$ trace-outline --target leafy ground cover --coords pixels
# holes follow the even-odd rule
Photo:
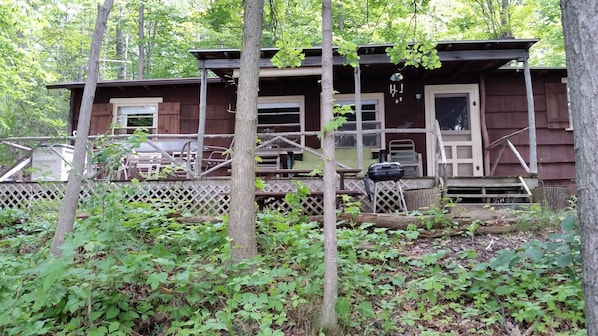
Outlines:
[[[54,258],[47,253],[56,217],[55,204],[37,203],[25,210],[0,209],[0,335],[319,335],[314,328],[322,295],[323,245],[320,227],[296,210],[288,213],[268,212],[258,214],[260,258],[235,266],[229,260],[230,245],[226,235],[226,219],[213,223],[184,223],[163,205],[124,202],[132,187],[112,189],[108,185],[81,206],[86,215],[77,221],[75,231],[67,239],[62,257]],[[339,299],[336,307],[344,335],[584,335],[582,290],[579,271],[579,240],[575,215],[564,213],[555,214],[538,209],[517,214],[526,224],[533,218],[546,220],[542,229],[501,235],[476,235],[475,228],[463,236],[422,239],[417,228],[392,231],[367,224],[338,228],[339,260]],[[294,205],[301,201],[301,195],[293,194],[286,199]]]

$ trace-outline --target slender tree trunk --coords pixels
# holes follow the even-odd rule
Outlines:
[[[511,22],[511,15],[510,11],[511,7],[510,0],[502,0],[501,4],[500,19],[501,38],[513,38],[513,30],[510,24]]]
[[[232,245],[232,254],[233,262],[257,256],[257,246],[255,222],[255,153],[257,133],[257,99],[258,95],[262,22],[263,18],[263,0],[244,0],[244,25],[237,100],[237,108],[235,116],[235,134],[232,163],[230,211],[229,215],[228,232]]]
[[[87,76],[85,83],[77,130],[72,169],[68,178],[66,194],[63,200],[55,234],[50,249],[51,253],[58,256],[62,253],[61,247],[65,239],[66,234],[72,231],[81,188],[85,165],[87,146],[87,141],[90,125],[92,107],[95,95],[99,70],[99,58],[101,47],[102,38],[105,30],[108,16],[113,4],[113,0],[105,0],[104,5],[98,7],[98,14],[91,45]]]
[[[323,159],[324,222],[324,238],[325,260],[324,291],[320,323],[321,329],[328,335],[335,335],[338,331],[338,324],[335,308],[337,297],[338,274],[337,267],[336,213],[336,184],[334,131],[326,131],[322,137]],[[333,120],[333,66],[332,43],[332,19],[331,0],[322,0],[322,70],[321,115],[321,130],[327,124]]]
[[[140,0],[138,16],[138,38],[139,36],[138,52],[139,56],[138,61],[138,79],[144,79],[145,49],[145,36],[144,31],[145,21],[144,16],[145,0]]]
[[[578,199],[578,215],[581,226],[582,275],[585,298],[585,311],[587,335],[598,335],[598,220],[598,172],[596,168],[598,164],[598,130],[598,59],[598,45],[595,40],[598,35],[598,3],[594,0],[561,0],[562,18],[565,41],[570,97],[570,106],[573,118],[576,160],[576,180]]]
[[[122,17],[122,13],[123,12],[119,11],[117,21],[117,25],[115,33],[115,43],[116,61],[125,61],[126,58],[124,54],[124,48],[123,35],[121,25]],[[125,79],[126,70],[126,63],[122,63],[118,62],[119,70],[117,77],[120,81],[121,80]]]

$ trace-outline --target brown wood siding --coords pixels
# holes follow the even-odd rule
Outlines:
[[[95,134],[101,134],[109,131],[109,127],[112,121],[112,104],[108,104],[111,98],[119,98],[162,97],[164,102],[159,105],[158,118],[158,132],[165,134],[190,134],[197,133],[199,118],[199,84],[178,84],[172,85],[140,86],[102,87],[97,89],[94,106],[95,111],[92,117],[90,128]],[[228,104],[234,102],[235,88],[225,88],[224,83],[214,83],[209,86],[207,104],[211,109],[209,113],[214,121],[223,120],[225,123],[217,122],[222,133],[234,133],[234,115],[226,112]],[[73,99],[71,124],[74,130],[77,124],[83,89],[73,89],[72,94]],[[208,125],[207,132],[212,132]]]
[[[566,75],[564,71],[549,70],[545,71],[532,71],[536,115],[536,130],[538,145],[539,176],[546,184],[565,183],[574,177],[573,132],[564,130],[563,118],[566,107],[565,90],[560,78]],[[390,65],[372,72],[374,67],[362,67],[362,93],[383,92],[385,100],[385,127],[395,128],[409,121],[414,128],[425,128],[424,100],[415,100],[415,93],[423,93],[424,85],[479,83],[479,74],[442,73],[428,72],[424,74],[406,69],[402,99],[398,103],[388,92],[389,74],[397,70],[395,66]],[[514,71],[495,71],[485,75],[486,91],[486,122],[490,142],[528,126],[526,93],[523,73]],[[111,98],[163,97],[164,103],[179,103],[178,132],[185,134],[197,132],[199,117],[199,84],[194,84],[180,85],[164,85],[133,87],[99,87],[96,97],[96,104],[108,104]],[[262,79],[260,83],[259,96],[303,95],[305,100],[305,129],[309,131],[320,130],[320,84],[317,75],[306,78],[278,78]],[[212,83],[208,89],[206,128],[208,134],[233,134],[235,114],[226,111],[236,109],[236,87],[221,83]],[[506,151],[497,168],[496,175],[525,175],[513,154]],[[103,113],[96,110],[92,128],[97,133],[104,133],[112,120],[112,106],[104,105]],[[348,69],[343,75],[335,71],[335,90],[342,94],[354,93],[352,70]],[[510,139],[523,156],[528,161],[529,133],[525,132]],[[417,150],[425,156],[425,136],[421,134],[387,134],[387,141],[400,137],[413,138],[416,142]],[[74,105],[73,122],[76,122],[82,90],[74,90]],[[206,144],[227,146],[231,139],[206,139]],[[319,140],[315,137],[308,137],[305,142],[308,146],[319,147]],[[490,165],[496,160],[497,148],[490,153]],[[170,121],[168,128],[170,133],[176,129],[176,122]]]
[[[561,83],[562,71],[545,72],[537,71],[532,71],[532,83],[534,96],[536,131],[538,170],[538,175],[545,185],[564,185],[573,186],[575,175],[575,163],[573,139],[573,132],[564,130],[569,125],[567,111],[566,87]],[[503,136],[528,126],[527,102],[523,74],[510,72],[499,72],[486,77],[486,95],[487,102],[486,117],[490,143]],[[499,176],[518,175],[526,175],[515,156],[509,149],[505,149],[504,153],[498,164],[495,175]],[[510,139],[525,160],[529,163],[529,132],[524,132]],[[495,148],[490,153],[491,167],[495,162],[500,148]]]
[[[92,135],[98,135],[106,133],[110,128],[110,126],[113,120],[113,104],[107,103],[103,103],[99,104],[93,104],[91,118],[89,134]]]
[[[545,83],[546,101],[546,105],[548,128],[557,129],[565,128],[569,127],[568,101],[566,84],[560,83]]]
[[[198,123],[199,105],[191,104],[180,104],[180,132],[183,134],[190,134],[197,133],[198,129]]]
[[[158,134],[180,134],[180,102],[168,102],[166,103],[160,103],[158,106]]]

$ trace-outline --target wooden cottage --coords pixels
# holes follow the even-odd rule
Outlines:
[[[370,163],[383,160],[402,162],[406,170],[405,179],[427,181],[413,184],[413,189],[436,185],[439,181],[458,198],[494,198],[500,190],[485,182],[493,178],[507,178],[521,193],[526,194],[537,185],[564,186],[573,194],[575,171],[572,130],[567,105],[566,69],[548,68],[529,68],[527,62],[529,49],[538,40],[439,41],[437,48],[442,66],[434,70],[391,64],[386,53],[387,45],[365,45],[358,48],[359,68],[344,65],[344,58],[334,52],[334,84],[337,106],[348,106],[354,111],[336,135],[337,161],[340,167],[357,168],[364,173]],[[93,109],[90,134],[128,134],[138,127],[144,127],[159,140],[157,145],[169,154],[184,155],[183,144],[202,149],[196,162],[205,162],[187,167],[186,176],[201,180],[228,175],[230,165],[222,164],[231,152],[219,153],[219,160],[208,161],[221,148],[234,147],[234,122],[236,106],[236,84],[240,62],[240,50],[220,49],[216,50],[192,50],[203,76],[199,78],[104,81],[98,83]],[[305,59],[298,68],[278,69],[270,61],[278,49],[262,49],[258,109],[258,134],[263,143],[257,150],[275,169],[312,168],[317,163],[320,144],[316,135],[320,128],[320,102],[321,48],[304,49]],[[71,93],[69,132],[76,130],[84,83],[65,83],[47,86],[51,89],[68,89]]]

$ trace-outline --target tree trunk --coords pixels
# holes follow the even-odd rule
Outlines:
[[[510,14],[511,7],[510,0],[502,0],[501,4],[500,19],[501,34],[501,38],[509,39],[514,37],[513,30],[510,24],[511,22],[511,12]]]
[[[421,210],[429,210],[434,207],[440,207],[440,191],[436,188],[429,188],[427,189],[420,189],[408,190],[404,192],[404,196],[406,205],[408,211]]]
[[[124,62],[126,59],[125,55],[124,46],[123,35],[121,26],[122,16],[122,12],[119,13],[117,20],[117,25],[115,33],[115,45],[116,61],[122,61],[118,63],[119,67],[119,71],[117,77],[117,79],[121,80],[125,79],[126,73],[126,63]]]
[[[139,36],[138,52],[139,56],[138,61],[138,79],[144,79],[145,46],[145,37],[144,30],[145,22],[144,11],[145,5],[145,0],[140,0],[139,10],[138,15],[138,38]]]
[[[65,239],[66,234],[72,231],[81,188],[85,165],[87,149],[87,140],[89,132],[92,108],[97,84],[99,69],[99,58],[101,47],[102,38],[105,30],[108,16],[113,4],[113,0],[105,0],[104,5],[98,7],[98,14],[91,45],[87,76],[85,83],[77,129],[72,168],[68,178],[66,193],[62,205],[55,233],[50,250],[56,257],[62,253],[61,247]]]
[[[258,95],[262,22],[263,18],[263,0],[245,0],[244,5],[244,25],[237,100],[237,110],[235,116],[235,136],[232,160],[230,210],[229,215],[228,231],[232,246],[232,257],[234,262],[257,255],[257,246],[255,222],[255,198],[254,194],[255,184],[255,152],[257,133],[257,99]]]
[[[577,208],[581,229],[582,279],[584,289],[586,326],[588,335],[598,335],[598,226],[596,222],[598,215],[598,174],[596,168],[598,164],[598,152],[596,148],[598,144],[598,79],[598,45],[595,40],[598,35],[598,5],[595,0],[561,0],[562,18],[564,33],[570,95],[570,104],[573,120],[576,160],[576,180],[578,200]]]
[[[334,131],[325,131],[321,140],[323,152],[323,187],[324,197],[323,201],[324,213],[324,233],[325,265],[323,299],[320,321],[320,328],[328,335],[335,335],[338,331],[338,322],[335,308],[337,297],[338,276],[337,261],[336,218],[336,184]],[[333,76],[332,33],[332,19],[331,0],[322,0],[322,74],[321,81],[322,85],[321,100],[321,130],[326,130],[325,126],[333,120]]]

